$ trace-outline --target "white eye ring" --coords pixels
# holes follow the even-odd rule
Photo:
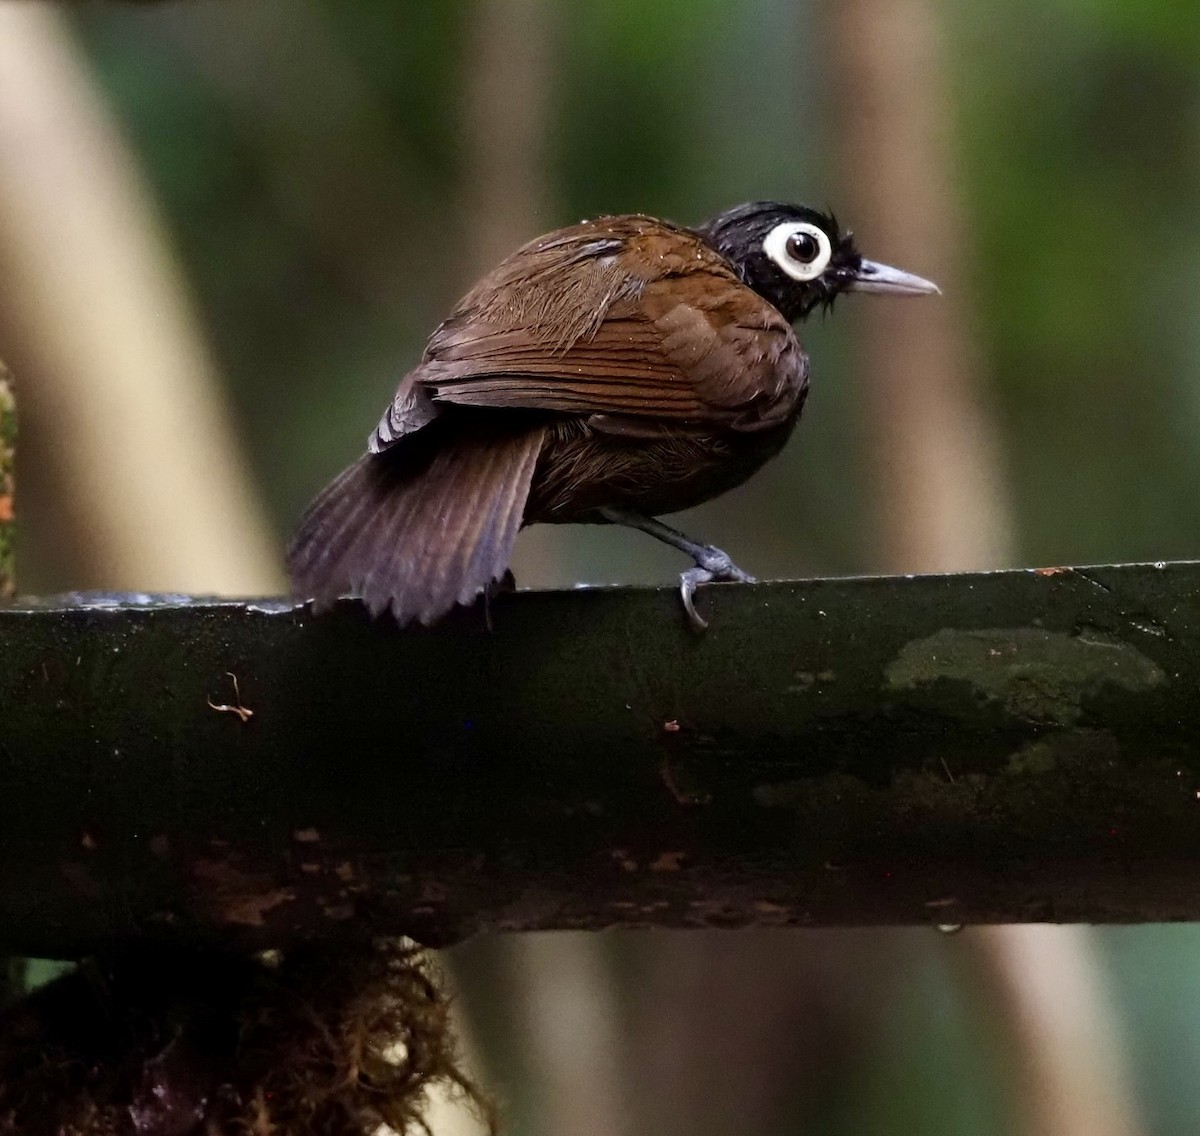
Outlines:
[[[810,281],[821,275],[829,264],[833,252],[829,236],[819,227],[805,222],[791,222],[778,225],[769,232],[763,241],[763,250],[787,276],[801,282]],[[816,242],[817,250],[816,256],[806,262],[788,252],[789,240],[798,234],[810,236]]]

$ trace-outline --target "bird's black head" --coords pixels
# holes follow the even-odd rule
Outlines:
[[[835,218],[806,207],[775,202],[752,202],[727,210],[696,230],[705,241],[733,265],[744,282],[771,303],[791,322],[801,319],[821,304],[829,308],[840,293],[851,290],[910,295],[938,292],[937,286],[923,278],[864,259],[855,247],[850,232],[841,232]]]

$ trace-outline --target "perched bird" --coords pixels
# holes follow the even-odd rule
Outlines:
[[[389,608],[398,622],[432,622],[456,604],[467,604],[505,575],[518,529],[534,522],[611,523],[635,527],[686,553],[695,564],[681,575],[682,602],[695,627],[706,626],[693,605],[696,585],[714,580],[749,580],[724,551],[692,540],[654,518],[691,507],[741,484],[782,448],[799,418],[807,392],[810,367],[791,325],[848,290],[912,296],[938,291],[928,280],[864,259],[833,217],[802,206],[757,201],[736,206],[696,229],[641,215],[605,216],[549,233],[521,247],[475,285],[431,336],[420,363],[403,377],[391,405],[369,438],[368,452],[331,482],[309,507],[287,551],[295,592],[325,605],[342,595],[358,595],[375,615]]]

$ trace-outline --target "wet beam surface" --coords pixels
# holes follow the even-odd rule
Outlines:
[[[349,604],[319,618],[287,605],[175,600],[120,605],[84,596],[0,610],[0,952],[65,957],[134,936],[219,940],[251,948],[374,929],[443,942],[484,929],[1144,920],[1200,918],[1200,564],[709,587],[700,601],[713,626],[702,638],[685,627],[674,592],[622,589],[520,594],[495,601],[490,634],[477,612],[463,612],[438,629],[400,632]]]

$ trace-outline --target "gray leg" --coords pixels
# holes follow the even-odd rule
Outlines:
[[[754,582],[754,578],[734,565],[727,553],[713,546],[698,543],[689,539],[682,533],[655,519],[622,509],[605,507],[598,511],[610,522],[638,529],[683,552],[694,560],[696,566],[683,572],[680,578],[680,593],[688,618],[696,629],[702,631],[708,624],[696,611],[693,598],[698,585],[716,580],[725,581]]]

